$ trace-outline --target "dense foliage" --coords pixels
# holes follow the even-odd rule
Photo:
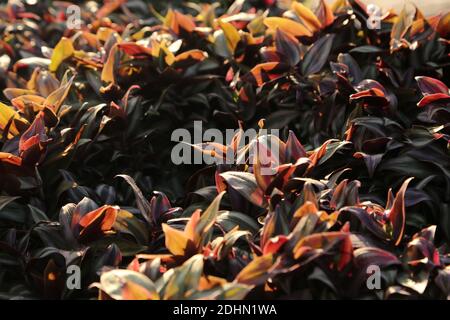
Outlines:
[[[380,29],[367,28],[368,9],[357,0],[317,1],[222,1],[213,3],[124,0],[118,1],[76,1],[81,9],[81,25],[71,28],[70,2],[36,1],[10,1],[0,8],[0,81],[3,94],[0,106],[0,298],[105,299],[241,299],[428,298],[443,299],[450,298],[450,170],[449,13],[426,18],[417,7],[407,6],[402,12],[384,11]],[[246,165],[175,165],[171,160],[171,133],[178,128],[193,130],[193,120],[201,120],[204,128],[238,129],[231,144],[204,143],[195,147],[219,159],[229,151],[246,160]],[[246,143],[265,148],[266,159],[250,159],[249,147],[238,147],[245,129],[281,128],[281,136],[261,135]],[[81,267],[81,290],[67,288],[68,266]],[[370,288],[366,285],[371,265],[382,271],[380,288]],[[271,162],[276,150],[280,161],[273,175],[261,175],[264,165]]]

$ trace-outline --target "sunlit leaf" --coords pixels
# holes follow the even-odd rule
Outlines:
[[[269,29],[274,31],[277,29],[281,30],[296,37],[306,36],[308,37],[312,35],[310,31],[305,27],[301,24],[292,20],[286,18],[274,17],[269,17],[264,19],[264,23]]]
[[[71,40],[67,38],[63,37],[58,43],[54,49],[53,52],[51,59],[51,62],[49,66],[49,70],[52,72],[56,72],[59,66],[62,62],[70,57],[74,54],[74,48]]]

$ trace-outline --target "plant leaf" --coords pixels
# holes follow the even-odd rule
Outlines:
[[[304,57],[301,66],[301,71],[303,75],[308,76],[315,73],[319,72],[323,67],[327,61],[329,55],[332,47],[334,38],[335,36],[331,34],[327,34],[318,40],[309,48]]]

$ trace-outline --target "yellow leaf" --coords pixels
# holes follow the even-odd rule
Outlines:
[[[16,119],[21,119],[21,118],[16,111],[12,108],[0,102],[0,129],[4,130],[11,118]],[[16,125],[11,125],[9,129],[9,133],[13,135],[17,135],[19,133],[15,126]]]
[[[123,290],[123,299],[126,300],[159,300],[159,295],[155,292],[151,292],[142,286],[133,282],[129,281],[125,283]]]
[[[151,39],[151,53],[154,58],[158,58],[160,53],[161,47],[159,42],[154,39]]]
[[[97,39],[96,35],[88,31],[82,31],[82,37],[88,42],[90,46],[96,48],[97,46]]]
[[[302,21],[305,26],[312,32],[320,30],[322,25],[321,23],[314,13],[308,8],[302,4],[298,2],[293,2],[292,7],[292,9],[295,13]]]
[[[160,44],[160,49],[164,52],[165,56],[165,61],[169,66],[173,64],[175,61],[175,57],[173,53],[169,50],[165,43],[166,42],[164,42]]]
[[[110,28],[104,27],[100,27],[97,31],[96,35],[98,40],[105,42],[109,39],[111,35],[116,34],[116,37],[121,38],[116,32],[115,30]]]
[[[171,227],[166,224],[162,224],[163,231],[165,235],[165,244],[167,248],[172,254],[177,255],[184,255],[190,241],[184,232]]]
[[[135,33],[131,35],[131,38],[136,41],[143,39],[145,35],[153,32],[151,27],[147,26],[146,26]]]
[[[115,83],[114,74],[114,72],[115,56],[118,50],[117,44],[115,44],[110,50],[107,60],[104,65],[102,71],[101,76],[101,80],[108,83]]]
[[[234,53],[239,42],[241,38],[240,37],[239,33],[235,27],[231,24],[230,23],[219,20],[218,22],[221,29],[223,30],[225,37],[228,49],[232,55]]]
[[[312,36],[311,32],[305,27],[301,24],[292,20],[286,18],[274,17],[269,17],[264,19],[264,24],[273,32],[278,28],[285,32],[297,37],[298,36],[308,36],[308,37]]]
[[[63,36],[54,49],[52,54],[50,66],[49,64],[49,70],[52,72],[56,72],[57,69],[62,62],[73,55],[74,51],[74,48],[71,40]]]
[[[236,276],[235,281],[239,283],[247,284],[252,285],[256,285],[264,283],[269,275],[269,271],[273,264],[273,254],[268,254],[266,255],[257,257],[250,262],[246,267],[242,269],[240,273]]]
[[[263,34],[265,30],[265,27],[264,22],[265,16],[263,15],[261,15],[252,20],[247,26],[247,28],[251,33],[253,35]]]
[[[173,10],[169,8],[169,9],[164,19],[164,23],[163,24],[165,27],[172,28],[172,30],[176,33],[178,33],[178,25],[175,24],[175,15]]]
[[[11,100],[17,97],[24,95],[35,94],[35,91],[26,89],[18,88],[6,88],[3,92],[5,96],[8,100]]]

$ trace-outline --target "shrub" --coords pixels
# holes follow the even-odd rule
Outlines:
[[[114,299],[308,299],[367,298],[374,299],[423,298],[447,299],[450,295],[450,244],[449,67],[449,12],[428,18],[415,6],[397,13],[388,10],[382,17],[379,30],[367,27],[368,9],[357,0],[337,1],[331,5],[322,0],[315,6],[294,1],[286,7],[270,1],[172,3],[136,1],[80,2],[81,24],[76,28],[69,27],[74,21],[67,2],[40,1],[33,5],[18,1],[1,6],[0,66],[3,95],[0,105],[0,294],[1,298]],[[193,132],[195,120],[201,120],[205,128],[237,129],[232,143],[204,142],[193,147],[219,161],[229,151],[244,162],[240,164],[176,165],[171,161],[172,132],[180,127]],[[81,289],[72,291],[66,286],[68,266],[81,267]],[[380,282],[373,289],[369,270],[380,270]],[[260,134],[245,142],[244,130],[254,128]],[[277,169],[267,176],[261,172],[269,162]],[[282,130],[280,136],[263,134],[265,128]],[[252,146],[263,153],[250,153]]]

